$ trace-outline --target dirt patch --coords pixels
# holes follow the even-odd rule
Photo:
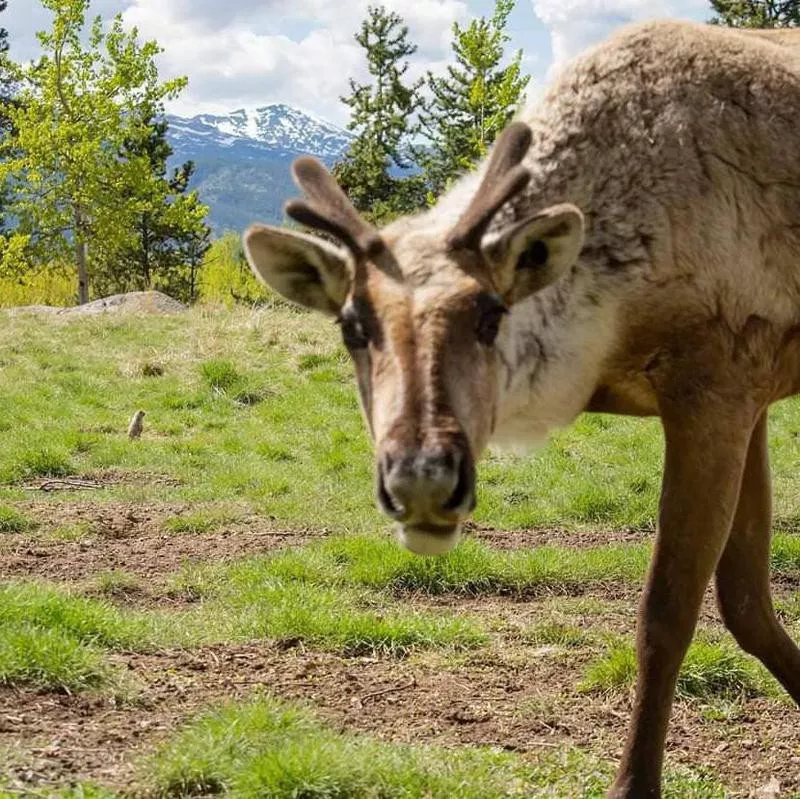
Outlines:
[[[543,546],[552,546],[574,548],[590,548],[615,544],[628,544],[654,541],[654,530],[638,529],[606,530],[568,529],[555,527],[505,531],[469,522],[465,528],[466,535],[476,538],[497,549],[532,549]]]
[[[244,516],[209,533],[193,532],[169,533],[164,530],[164,520],[198,510],[196,505],[168,503],[163,504],[77,502],[45,503],[17,503],[16,507],[39,522],[39,531],[74,526],[87,531],[79,540],[67,541],[7,536],[0,551],[0,577],[39,577],[62,581],[80,581],[102,572],[121,571],[146,579],[177,571],[186,563],[202,561],[225,562],[287,546],[306,542],[325,533],[281,531],[268,517]]]
[[[181,486],[181,481],[171,476],[146,472],[118,469],[107,469],[98,471],[89,472],[82,475],[60,478],[51,478],[43,477],[24,483],[20,487],[27,491],[40,491],[47,494],[57,492],[98,490],[122,485],[133,486]]]
[[[426,742],[449,746],[470,744],[497,746],[524,754],[576,745],[609,760],[618,757],[630,713],[629,696],[584,696],[576,690],[583,658],[545,647],[482,652],[455,668],[436,658],[407,661],[343,657],[256,644],[118,658],[146,687],[142,706],[118,707],[109,699],[45,695],[23,690],[0,689],[0,745],[18,753],[20,766],[12,766],[10,777],[23,786],[62,783],[72,779],[93,779],[118,788],[132,784],[136,761],[175,731],[176,726],[211,703],[249,697],[257,687],[287,698],[308,701],[335,727],[368,733],[391,741]],[[772,701],[757,699],[742,702],[730,719],[706,721],[699,704],[677,703],[669,740],[668,763],[711,768],[732,790],[731,796],[746,796],[777,774],[785,791],[800,790],[800,729],[786,721],[787,708]]]

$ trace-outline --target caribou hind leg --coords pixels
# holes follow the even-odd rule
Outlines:
[[[750,443],[739,502],[729,539],[717,568],[716,577],[719,607],[723,620],[742,648],[759,659],[783,685],[796,702],[800,705],[800,650],[785,632],[774,611],[769,584],[769,573],[772,501],[767,436],[766,412],[758,421]]]
[[[675,402],[662,396],[661,411],[666,443],[666,453],[659,519],[659,532],[641,605],[637,633],[638,675],[632,721],[623,755],[610,795],[614,799],[637,799],[660,796],[661,775],[666,734],[679,669],[693,634],[703,595],[727,541],[737,506],[750,438],[759,410],[753,403],[733,408],[716,392],[707,389],[694,394],[693,402]]]

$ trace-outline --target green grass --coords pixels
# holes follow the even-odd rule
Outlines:
[[[487,637],[473,620],[457,618],[454,614],[420,612],[393,604],[371,593],[320,587],[299,582],[269,581],[244,588],[232,586],[216,599],[206,603],[198,613],[188,613],[184,619],[187,629],[199,630],[195,634],[208,641],[244,641],[264,639],[303,643],[321,649],[334,650],[350,655],[367,654],[404,655],[413,650],[440,647],[475,647],[485,642]]]
[[[698,640],[690,646],[680,672],[677,684],[677,696],[689,699],[712,700],[732,700],[774,694],[776,689],[775,683],[755,661],[729,645]],[[632,644],[619,643],[610,647],[606,653],[590,665],[580,688],[586,692],[628,689],[634,685],[637,672],[636,656]]]
[[[554,622],[548,622],[539,625],[525,632],[525,638],[527,642],[537,645],[546,646],[554,646],[566,648],[580,648],[586,646],[591,640],[589,635],[583,630],[576,626]]]
[[[105,647],[126,648],[142,648],[158,640],[158,632],[144,615],[126,614],[105,601],[78,596],[69,591],[42,583],[24,582],[11,582],[0,586],[0,627],[25,624],[38,629],[52,630],[67,634],[83,643]]]
[[[245,704],[226,706],[196,719],[145,765],[146,780],[161,796],[224,795],[244,798],[269,796],[273,799],[458,799],[510,799],[514,797],[550,796],[601,797],[609,779],[609,768],[572,749],[530,760],[486,748],[460,748],[456,750],[385,743],[365,736],[338,732],[320,723],[314,715],[301,706],[287,704],[262,695]],[[696,797],[723,797],[722,788],[709,780],[679,776],[671,778],[667,796]]]
[[[84,597],[43,583],[13,582],[0,587],[0,627],[4,645],[0,652],[0,680],[9,683],[27,683],[74,690],[100,685],[111,673],[103,658],[109,650],[148,650],[160,647],[263,640],[298,643],[348,654],[404,655],[414,650],[439,647],[464,648],[481,646],[488,638],[476,622],[445,613],[429,613],[391,604],[372,592],[334,589],[290,581],[273,580],[250,586],[247,591],[233,590],[192,610],[180,612],[155,611],[125,612],[105,600]],[[99,589],[112,597],[133,584],[128,576],[111,573],[100,577]]]
[[[237,519],[236,514],[220,509],[202,510],[167,518],[162,525],[167,532],[178,534],[190,534],[194,533],[201,534],[211,532]]]
[[[28,532],[36,526],[34,521],[13,508],[5,506],[0,506],[0,534],[12,534]]]
[[[4,625],[0,641],[0,684],[26,684],[45,689],[72,692],[108,686],[117,681],[102,652],[95,647],[82,643],[78,637],[69,635],[59,630],[15,623]]]
[[[387,525],[374,508],[372,472],[373,458],[358,407],[352,372],[334,326],[322,318],[277,305],[260,312],[198,308],[180,316],[55,318],[42,325],[37,317],[0,315],[0,431],[13,430],[0,452],[0,483],[13,483],[39,476],[85,473],[110,467],[174,476],[181,484],[152,487],[149,498],[179,501],[240,501],[286,525],[366,532]],[[662,437],[657,421],[585,416],[534,457],[491,453],[480,467],[478,519],[503,529],[539,525],[650,527],[655,516],[662,458]],[[800,514],[794,433],[800,429],[800,403],[792,401],[779,405],[773,412],[772,439],[778,514],[790,526]],[[137,407],[147,410],[145,436],[133,447],[125,435],[128,420]],[[103,496],[125,498],[141,496],[142,488],[122,482],[103,491]],[[147,376],[142,363],[157,363],[160,377]],[[18,489],[4,489],[8,498],[22,497]]]
[[[246,592],[250,586],[259,586],[277,580],[336,587],[356,587],[402,594],[417,592],[433,595],[450,593],[467,595],[498,594],[525,596],[542,590],[566,592],[585,589],[585,585],[615,582],[642,582],[652,552],[649,544],[618,544],[585,549],[545,546],[530,550],[498,550],[474,539],[468,539],[447,555],[434,558],[421,558],[405,551],[387,536],[337,536],[296,549],[280,550],[270,555],[248,558],[231,565],[218,566],[211,564],[187,567],[176,581],[177,587],[198,596],[214,596],[220,593]],[[775,542],[775,569],[790,577],[800,575],[800,565],[794,539],[777,535]]]

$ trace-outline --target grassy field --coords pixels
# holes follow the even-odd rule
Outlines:
[[[587,415],[534,456],[492,453],[479,468],[480,502],[466,541],[448,557],[422,560],[398,549],[372,501],[372,460],[345,354],[330,323],[278,304],[258,311],[201,308],[173,316],[71,318],[0,315],[0,796],[208,796],[341,798],[603,796],[621,749],[635,675],[632,641],[636,602],[650,553],[661,466],[661,434],[657,422]],[[800,736],[788,698],[753,660],[738,651],[719,623],[710,597],[681,677],[668,750],[668,796],[680,797],[748,796],[777,777],[786,796],[800,796]],[[771,427],[777,515],[773,560],[775,592],[782,615],[795,635],[800,634],[799,402],[775,407]],[[128,420],[140,408],[147,412],[142,439],[126,438]]]

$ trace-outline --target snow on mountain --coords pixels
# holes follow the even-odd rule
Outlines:
[[[218,234],[226,230],[239,231],[256,220],[268,223],[282,223],[284,201],[298,194],[290,175],[290,162],[300,154],[311,154],[330,166],[343,155],[353,138],[352,134],[331,123],[284,104],[272,104],[253,110],[241,109],[225,115],[200,115],[190,118],[169,116],[168,138],[174,152],[170,164],[176,166],[190,159],[196,164],[191,185],[210,208],[209,223]]]
[[[308,153],[326,160],[334,160],[342,155],[353,138],[352,134],[326,121],[291,106],[283,104],[272,104],[253,110],[240,109],[221,116],[205,114],[189,118],[169,116],[170,137],[174,144],[184,146],[193,143],[201,148],[246,146],[251,148],[300,154]]]

